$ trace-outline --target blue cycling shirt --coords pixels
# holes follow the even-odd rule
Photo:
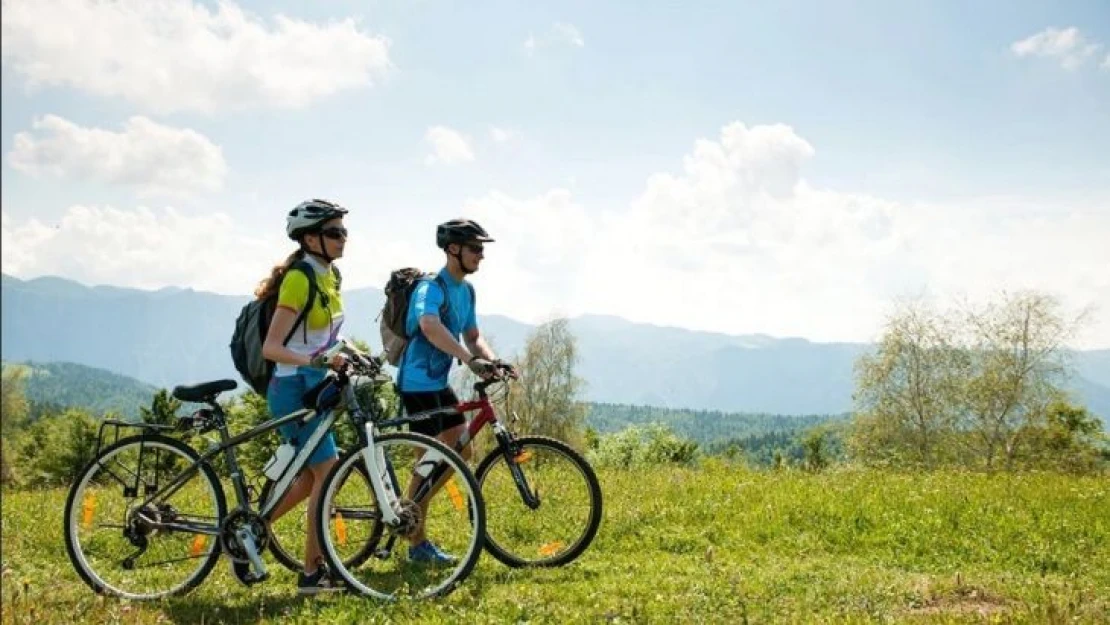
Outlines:
[[[398,374],[398,386],[402,392],[424,392],[441,390],[448,387],[448,379],[453,357],[432,345],[419,329],[419,318],[425,315],[438,316],[455,338],[477,327],[475,308],[471,288],[462,281],[455,279],[444,267],[439,273],[440,280],[424,279],[416,286],[410,300],[406,321],[406,332],[411,338],[404,352]],[[445,295],[440,281],[445,285],[448,304],[441,318],[440,314]]]

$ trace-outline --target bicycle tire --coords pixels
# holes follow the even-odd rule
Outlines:
[[[392,432],[375,437],[375,448],[390,460],[388,477],[397,481],[403,497],[407,492],[406,483],[400,481],[416,473],[417,460],[429,451],[437,452],[454,472],[445,485],[457,480],[463,482],[447,488],[454,511],[448,505],[438,505],[436,515],[430,511],[420,522],[426,526],[436,516],[436,539],[444,540],[443,534],[449,530],[466,532],[463,536],[450,538],[448,543],[453,551],[463,550],[452,563],[442,565],[414,563],[395,552],[395,543],[408,544],[403,535],[390,532],[387,526],[385,546],[389,551],[376,553],[355,571],[347,567],[336,543],[339,532],[331,527],[333,518],[329,511],[335,504],[337,490],[345,481],[344,477],[355,463],[363,463],[362,449],[354,449],[343,456],[325,478],[316,514],[319,544],[330,568],[344,580],[348,589],[358,594],[388,601],[405,598],[417,600],[447,595],[472,572],[481,554],[486,517],[484,505],[476,479],[463,459],[453,450],[439,440],[420,434],[408,432]],[[353,493],[373,509],[378,509],[375,492],[371,488],[368,493]],[[446,571],[446,578],[433,582],[422,582],[428,571]],[[432,494],[428,506],[435,506],[437,500],[447,499],[447,494]],[[405,463],[410,461],[414,464],[406,471]]]
[[[603,511],[602,491],[595,472],[583,456],[564,442],[546,436],[525,436],[515,439],[522,452],[546,458],[563,458],[582,478],[578,486],[588,499],[588,506],[583,507],[587,514],[572,514],[566,505],[558,506],[550,524],[582,522],[569,536],[541,534],[524,526],[536,511],[551,503],[541,491],[539,507],[535,510],[528,507],[511,477],[506,454],[499,445],[481,460],[475,473],[487,507],[488,521],[484,538],[485,549],[496,559],[512,568],[531,567],[538,568],[562,566],[578,558],[591,544],[599,528]],[[573,485],[561,474],[545,482],[546,487],[552,484],[566,493]],[[521,539],[520,544],[511,544],[508,536],[531,536],[530,540]],[[493,478],[494,469],[504,468],[505,477]],[[534,551],[539,557],[530,557],[525,551]]]
[[[95,509],[96,490],[86,491],[103,468],[105,477],[110,477],[124,485],[124,498],[128,497],[125,483],[107,468],[110,461],[132,447],[139,447],[142,454],[150,450],[165,450],[176,454],[191,465],[199,460],[200,456],[195,450],[179,440],[159,435],[146,434],[124,438],[106,448],[84,467],[69,490],[63,515],[63,529],[67,552],[71,563],[84,582],[99,594],[106,594],[134,600],[149,600],[186,593],[201,583],[213,569],[222,551],[218,538],[213,536],[201,540],[195,532],[188,556],[177,560],[199,559],[199,566],[181,582],[158,592],[132,592],[120,587],[120,583],[106,580],[107,570],[96,571],[91,563],[79,525],[89,525],[90,509]],[[227,511],[225,495],[214,469],[206,462],[197,463],[195,476],[200,476],[215,504],[215,524],[226,517]],[[155,528],[141,540],[148,545],[155,538],[179,533]],[[129,523],[136,523],[129,517],[131,508],[127,505],[128,512],[117,529],[122,529]],[[205,553],[192,555],[199,542]],[[121,561],[121,570],[134,570],[134,561],[130,569]],[[141,476],[144,466],[138,466],[136,474]],[[172,472],[167,478],[176,478],[179,472]],[[154,457],[155,465],[160,461],[157,452]],[[82,500],[81,506],[76,505],[79,494]],[[166,514],[166,510],[158,509],[157,514]],[[183,491],[177,489],[171,496]],[[129,536],[130,545],[136,546]],[[95,542],[89,538],[90,546]],[[154,483],[159,483],[156,475]],[[121,540],[125,535],[121,530]],[[140,555],[145,555],[145,547]],[[79,524],[79,512],[82,518]]]

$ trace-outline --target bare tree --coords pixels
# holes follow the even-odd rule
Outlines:
[[[1020,292],[1015,294],[1004,294],[1000,299],[976,308],[964,305],[972,368],[965,387],[968,423],[986,467],[993,468],[1001,455],[1007,467],[1011,469],[1023,439],[1032,426],[1045,425],[1048,407],[1064,397],[1062,386],[1070,372],[1065,342],[1073,336],[1083,316],[1070,320],[1065,319],[1055,298],[1042,293]]]
[[[568,319],[558,318],[538,326],[529,336],[523,353],[515,363],[522,376],[521,382],[513,386],[505,401],[520,419],[519,431],[552,436],[573,443],[580,443],[584,436],[585,406],[578,398],[585,382],[574,373],[578,358],[577,342],[570,330]]]
[[[1055,298],[1038,292],[1005,293],[981,306],[964,305],[941,313],[919,301],[905,305],[891,317],[876,351],[861,357],[856,364],[856,417],[850,442],[853,451],[864,460],[902,464],[908,461],[928,467],[943,461],[957,460],[991,469],[1003,462],[1009,470],[1032,439],[1042,437],[1049,425],[1050,407],[1066,399],[1064,384],[1069,374],[1067,340],[1075,334],[1085,314],[1068,319]]]
[[[966,367],[966,355],[951,339],[952,334],[949,320],[920,299],[904,303],[888,320],[885,332],[875,352],[863,355],[856,361],[856,418],[852,441],[854,451],[868,460],[901,463],[908,461],[928,467],[935,466],[942,438],[951,432],[960,414],[959,390]]]

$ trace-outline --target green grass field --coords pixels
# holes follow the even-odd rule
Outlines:
[[[200,588],[187,596],[145,605],[95,596],[79,579],[66,557],[61,528],[65,491],[3,493],[3,623],[355,623],[504,623],[987,622],[1081,623],[1110,622],[1110,479],[1046,474],[897,474],[843,469],[818,475],[793,472],[757,473],[709,461],[701,468],[654,468],[645,472],[599,471],[606,498],[605,517],[594,545],[574,564],[555,570],[511,570],[484,555],[475,573],[452,595],[434,602],[385,604],[350,596],[298,599],[293,574],[278,571],[266,584],[247,590],[232,580],[224,561]]]

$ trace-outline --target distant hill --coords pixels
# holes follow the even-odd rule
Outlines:
[[[851,410],[853,362],[872,346],[861,343],[816,343],[804,339],[700,332],[631,322],[614,316],[585,315],[571,320],[570,328],[578,339],[580,358],[578,372],[587,382],[586,399],[594,402],[779,415],[841,414]],[[115,371],[161,387],[226,377],[236,378],[227,347],[236,315],[247,299],[177,288],[148,291],[105,286],[89,287],[64,279],[47,277],[24,281],[4,274],[2,282],[2,355],[7,361],[68,361]],[[1072,384],[1077,399],[1110,422],[1110,350],[1077,351],[1075,361],[1078,377]],[[376,317],[385,298],[378,288],[353,289],[344,294],[348,320],[345,333],[379,346]],[[519,352],[533,326],[499,315],[481,315],[480,324],[503,356]]]
[[[659,423],[667,426],[681,436],[698,442],[704,446],[714,442],[777,433],[792,435],[835,417],[814,415],[794,417],[781,415],[725,413],[717,411],[695,411],[645,406],[587,403],[587,425],[602,433],[617,432],[629,426]],[[110,412],[136,419],[140,413],[139,408],[150,404],[156,388],[137,380],[101,369],[70,363],[3,363],[4,373],[15,367],[24,371],[27,397],[32,402],[65,408],[72,407],[86,409],[98,416]]]
[[[140,381],[102,369],[71,363],[60,362],[44,363],[15,363],[3,362],[4,374],[14,367],[25,372],[25,390],[28,400],[39,405],[63,408],[73,407],[84,408],[97,415],[111,413],[130,418],[138,418],[141,407],[149,406],[154,395],[158,389]]]
[[[631,425],[664,424],[681,437],[695,441],[704,447],[716,442],[762,436],[772,433],[796,434],[818,425],[847,419],[850,415],[785,415],[754,413],[734,413],[628,405],[624,404],[588,403],[587,408],[587,424],[602,434],[619,431]]]

